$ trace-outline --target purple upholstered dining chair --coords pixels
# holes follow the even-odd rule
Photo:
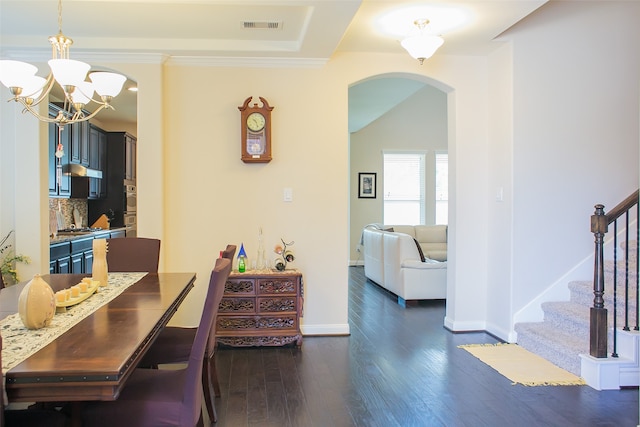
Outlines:
[[[33,408],[25,409],[11,409],[5,410],[4,401],[4,377],[0,381],[0,426],[15,427],[39,427],[43,426],[54,427],[65,427],[67,424],[67,417],[61,412],[54,409],[40,409],[35,404]],[[1,361],[2,345],[2,338],[0,335],[0,366],[2,365]]]
[[[150,272],[157,273],[159,264],[160,246],[160,239],[137,237],[129,237],[127,238],[115,238],[107,239],[107,262],[109,271],[118,272]]]
[[[190,349],[196,334],[196,328],[172,327],[166,327],[161,332],[139,365],[141,367],[156,367],[160,364],[184,363],[188,360]],[[211,327],[203,361],[202,382],[205,401],[209,417],[212,423],[218,422],[213,398],[221,395],[215,360],[215,348],[216,344],[215,333],[215,319]],[[237,249],[236,245],[227,245],[222,254],[222,258],[227,259],[232,263]]]
[[[152,369],[136,369],[128,380],[117,400],[105,402],[86,402],[82,414],[83,425],[95,427],[123,425],[141,427],[177,426],[190,427],[202,425],[202,402],[201,381],[204,355],[211,326],[215,319],[227,278],[231,270],[231,262],[226,259],[218,259],[212,272],[202,315],[190,351],[187,368],[178,370]]]

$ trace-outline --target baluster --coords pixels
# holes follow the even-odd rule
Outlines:
[[[617,268],[618,242],[617,238],[618,234],[617,220],[613,222],[614,227],[613,258],[613,330],[616,331],[617,329],[617,291],[618,287],[617,274]],[[617,350],[617,333],[614,332],[613,337],[613,350],[611,356],[614,357],[618,357]]]
[[[627,211],[625,217],[626,222],[625,225],[625,237],[626,241],[625,250],[625,300],[624,315],[625,317],[623,330],[627,331],[631,330],[629,328],[629,242],[629,211]],[[617,264],[615,265],[616,269],[617,269]],[[614,310],[614,316],[616,314]],[[617,252],[617,246],[616,249]],[[615,332],[615,326],[614,329]]]
[[[594,271],[594,305],[590,309],[590,355],[597,358],[606,358],[607,348],[607,310],[604,306],[604,265],[603,246],[604,236],[608,229],[607,218],[604,212],[604,205],[596,204],[594,213],[591,217],[591,230],[594,234],[595,238]]]
[[[634,330],[637,331],[639,330],[639,316],[640,318],[639,309],[639,305],[640,301],[639,297],[640,292],[639,267],[640,263],[638,262],[640,254],[640,226],[639,222],[640,218],[640,204],[636,203],[636,252],[635,254],[636,260],[636,320]]]

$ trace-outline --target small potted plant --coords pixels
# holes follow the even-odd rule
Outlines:
[[[11,285],[17,283],[19,279],[15,265],[17,263],[29,264],[31,260],[27,256],[15,253],[10,243],[7,243],[13,231],[12,229],[0,242],[0,272],[2,276],[2,279],[6,285]]]

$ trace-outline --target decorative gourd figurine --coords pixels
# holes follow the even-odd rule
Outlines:
[[[94,257],[92,269],[92,279],[99,282],[99,286],[103,287],[108,285],[108,268],[106,256],[108,249],[108,245],[106,239],[93,239],[93,253]]]
[[[39,329],[49,325],[55,313],[56,308],[55,303],[55,295],[49,284],[37,273],[33,278],[24,288],[19,295],[18,308],[19,315],[24,325],[29,329]]]

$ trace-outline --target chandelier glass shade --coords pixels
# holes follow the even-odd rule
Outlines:
[[[49,122],[54,122],[63,127],[68,124],[89,120],[105,108],[112,109],[111,100],[119,94],[126,80],[125,76],[117,73],[107,72],[89,72],[91,68],[89,64],[69,58],[69,48],[74,42],[61,32],[61,0],[58,0],[58,12],[59,34],[49,37],[49,41],[52,47],[52,58],[48,62],[50,73],[46,79],[36,75],[38,70],[36,66],[25,62],[10,60],[0,60],[0,82],[10,90],[14,100],[24,106],[24,112],[28,111],[42,121]],[[56,84],[60,85],[63,95],[63,107],[56,117],[42,116],[35,107],[43,101],[48,102],[50,94]],[[94,103],[98,105],[92,113],[86,115],[83,110],[88,103]],[[94,92],[98,94],[99,99],[94,98]],[[87,82],[87,73],[89,78]]]
[[[435,52],[444,42],[443,38],[439,36],[426,33],[425,29],[429,22],[426,18],[414,21],[414,24],[417,28],[417,33],[406,38],[401,41],[402,48],[403,46],[413,58],[418,59],[421,65],[423,64],[424,60],[430,58]]]

